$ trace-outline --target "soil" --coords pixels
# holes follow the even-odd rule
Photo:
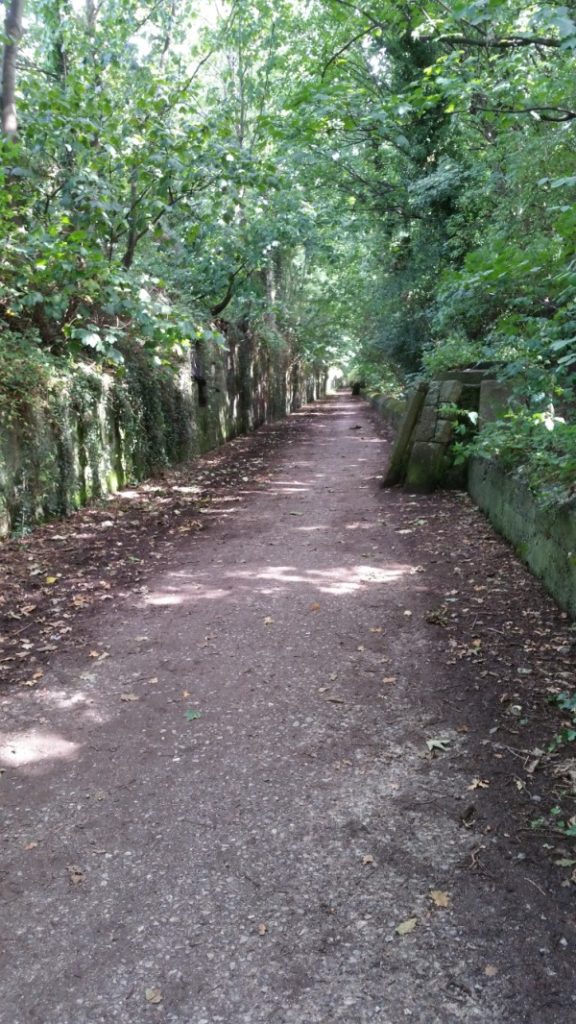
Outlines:
[[[380,487],[390,439],[362,400],[340,395],[154,480],[5,545],[0,549],[0,668],[3,674],[0,753],[4,851],[0,868],[3,904],[0,1021],[10,1024],[394,1024],[571,1024],[576,1018],[574,971],[576,852],[557,824],[570,817],[568,754],[545,752],[562,723],[549,698],[574,683],[575,629],[462,493],[417,496]]]

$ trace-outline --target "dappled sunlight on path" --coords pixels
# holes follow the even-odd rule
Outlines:
[[[387,442],[375,434],[364,404],[340,397],[294,416],[279,459],[253,479],[240,471],[233,487],[200,499],[182,533],[176,509],[174,539],[143,584],[95,616],[86,646],[63,654],[7,702],[0,751],[7,834],[4,869],[13,928],[6,943],[4,1006],[14,1005],[10,1024],[35,1024],[46,991],[57,1010],[43,1015],[43,1024],[138,1024],[150,1011],[145,992],[160,990],[163,1024],[392,1024],[409,1017],[423,1024],[500,1024],[499,1009],[485,985],[470,981],[494,957],[496,905],[488,900],[465,925],[430,903],[430,889],[453,892],[466,866],[490,844],[460,824],[472,773],[466,757],[470,692],[483,699],[474,665],[468,697],[458,692],[461,659],[477,657],[478,647],[441,649],[437,639],[458,579],[447,551],[447,581],[437,593],[429,573],[439,556],[421,543],[426,524],[418,501],[379,489]],[[455,504],[438,513],[437,536],[450,535]],[[197,495],[196,483],[180,478],[173,486],[184,495]],[[461,947],[472,948],[475,975],[461,956]],[[396,929],[405,920],[417,922],[404,940]],[[508,902],[508,942],[518,926]],[[465,988],[447,989],[443,979],[454,976]]]

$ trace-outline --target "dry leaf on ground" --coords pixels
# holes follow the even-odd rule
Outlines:
[[[435,905],[440,908],[448,908],[450,904],[450,898],[449,894],[445,891],[434,889],[430,891],[430,897]]]
[[[450,739],[434,738],[430,739],[426,740],[426,745],[429,751],[432,752],[436,751],[447,752],[449,749]]]
[[[467,788],[469,790],[484,789],[488,788],[490,784],[489,780],[479,778],[475,777]]]
[[[145,997],[147,1002],[151,1004],[157,1005],[161,1003],[163,999],[162,993],[160,989],[156,987],[145,988]]]
[[[395,932],[399,935],[403,936],[411,933],[415,928],[417,924],[418,920],[416,917],[412,917],[403,922],[396,927]]]

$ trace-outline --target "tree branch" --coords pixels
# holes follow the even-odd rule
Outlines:
[[[478,112],[486,112],[516,114],[536,114],[539,119],[546,122],[561,123],[567,122],[576,119],[576,112],[569,109],[550,106],[543,106],[541,107],[533,106],[522,108],[517,108],[504,106],[492,107],[482,105],[475,108]],[[554,112],[560,115],[559,117],[551,116],[550,112]]]
[[[476,47],[486,49],[500,49],[505,50],[526,47],[539,47],[560,48],[562,40],[552,37],[545,37],[518,35],[505,38],[497,38],[489,35],[478,38],[473,38],[462,35],[440,35],[437,41],[453,45]]]
[[[210,311],[211,316],[215,318],[228,306],[232,299],[234,294],[236,279],[245,268],[247,264],[243,263],[237,270],[229,275],[229,281],[227,290],[222,300],[211,308]]]
[[[339,57],[343,55],[353,44],[372,32],[373,30],[373,24],[364,29],[353,37],[348,42],[332,55],[323,68],[321,75],[321,80],[323,80],[330,66],[337,61]]]
[[[357,4],[349,1],[350,0],[332,0],[333,3],[336,3],[364,16],[368,20],[369,20],[374,27],[380,28],[384,27],[384,23],[379,20],[373,15]]]

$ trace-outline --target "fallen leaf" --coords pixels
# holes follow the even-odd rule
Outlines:
[[[310,605],[310,611],[314,611],[315,612],[319,611],[321,607],[320,603],[316,602],[315,602],[311,604]]]
[[[51,585],[57,582],[57,577],[53,576],[47,576],[45,579],[46,584]]]
[[[186,719],[190,721],[196,720],[201,718],[201,711],[194,709],[188,709],[185,715]]]
[[[487,965],[484,969],[484,974],[489,977],[495,977],[498,973],[498,968],[493,965]]]
[[[482,779],[477,777],[475,777],[467,788],[468,790],[487,789],[490,784],[489,780]]]
[[[371,854],[367,854],[362,857],[362,864],[366,866],[375,864],[374,858]]]
[[[76,865],[69,865],[67,869],[68,870],[69,878],[70,882],[74,885],[78,885],[83,882],[84,878],[84,873],[82,869]]]
[[[539,766],[541,759],[544,755],[544,752],[537,750],[532,751],[532,755],[536,755],[529,763],[526,768],[526,774],[533,775]]]
[[[151,1004],[158,1005],[163,1001],[163,997],[162,993],[160,989],[156,987],[145,988],[145,997],[147,1002]]]
[[[268,927],[266,923],[260,923],[258,926],[258,934],[262,936],[266,934],[268,931]]]
[[[434,889],[430,891],[430,897],[435,905],[440,908],[448,908],[450,904],[450,897],[448,893],[441,890]]]
[[[426,741],[426,745],[429,751],[433,752],[437,750],[445,752],[449,749],[449,745],[450,741],[447,739],[433,738]]]
[[[124,693],[120,695],[120,700],[124,702],[134,702],[139,701],[140,697],[133,693]]]
[[[414,931],[418,921],[417,917],[413,917],[403,922],[396,927],[395,932],[399,935],[403,936],[409,934]]]
[[[448,610],[444,605],[439,608],[429,610],[424,617],[428,623],[442,626],[446,626],[448,623]]]

